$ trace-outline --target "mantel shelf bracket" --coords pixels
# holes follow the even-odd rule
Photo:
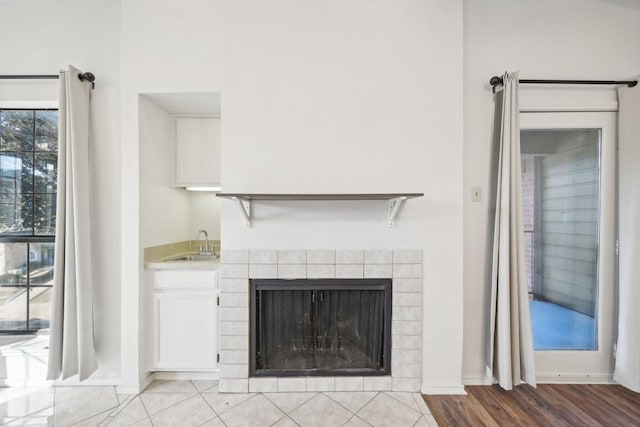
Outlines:
[[[395,222],[395,218],[397,215],[403,203],[408,198],[405,196],[395,198],[388,200],[388,225],[390,228],[394,227]]]
[[[324,201],[373,200],[388,201],[388,227],[394,227],[396,218],[404,202],[409,199],[424,196],[424,193],[368,193],[346,194],[269,194],[247,193],[217,193],[215,196],[237,201],[245,221],[245,226],[251,229],[251,204],[253,200],[260,201]]]
[[[243,216],[244,216],[245,220],[245,227],[247,228],[251,228],[251,202],[250,200],[237,197],[232,198],[237,201]]]

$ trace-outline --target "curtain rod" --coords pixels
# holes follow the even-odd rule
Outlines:
[[[0,75],[0,79],[13,79],[17,80],[42,79],[58,79],[59,75]],[[96,78],[94,74],[90,72],[86,72],[82,73],[78,73],[79,80],[84,81],[88,81],[92,84],[92,88],[95,88],[95,78]]]
[[[518,83],[529,84],[570,84],[593,85],[613,85],[624,84],[630,87],[635,87],[639,82],[635,80],[626,81],[604,80],[555,80],[533,79],[520,79]],[[493,76],[489,82],[494,90],[497,85],[503,84],[503,77]]]

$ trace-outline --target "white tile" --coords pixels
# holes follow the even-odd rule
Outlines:
[[[333,400],[353,413],[356,413],[370,401],[379,393],[376,392],[335,392],[331,393],[323,393]]]
[[[287,414],[291,412],[315,396],[318,393],[310,392],[287,392],[281,393],[265,393],[265,396],[280,409]]]
[[[422,264],[393,264],[393,278],[422,278]]]
[[[351,419],[347,420],[349,421],[342,426],[344,427],[370,427],[371,425],[360,418],[358,416],[354,415]]]
[[[278,267],[277,264],[249,264],[249,277],[252,278],[268,279],[277,278]]]
[[[306,250],[278,250],[278,264],[306,264],[307,260]]]
[[[263,395],[259,394],[250,399],[221,414],[220,417],[228,427],[259,427],[270,426],[285,416],[285,414],[266,398]]]
[[[249,315],[249,311],[247,306],[242,308],[238,307],[220,307],[219,312],[219,321],[248,321]]]
[[[336,264],[336,250],[307,250],[307,264]]]
[[[336,266],[332,264],[333,265],[323,264],[308,264],[306,272],[307,278],[311,279],[322,278],[336,278],[335,274]]]
[[[248,292],[249,288],[249,282],[247,279],[222,278],[220,281],[220,292]]]
[[[392,380],[392,390],[397,391],[420,392],[421,382],[420,378],[398,378],[394,377]]]
[[[278,378],[278,392],[306,392],[306,378]]]
[[[18,425],[27,426],[54,426],[54,411],[53,406],[40,411],[32,413],[25,417],[16,419],[10,422],[8,418],[3,418],[0,414],[0,422],[2,425],[13,426],[20,426]],[[109,410],[95,416],[95,418],[104,420],[103,416],[107,418]],[[5,422],[9,422],[6,425]]]
[[[364,250],[336,250],[336,264],[364,264]]]
[[[249,378],[249,392],[253,393],[254,392],[263,392],[261,393],[270,392],[277,392],[277,378]]]
[[[220,307],[247,307],[249,303],[248,298],[248,293],[244,292],[245,293],[229,292],[225,292],[220,294]]]
[[[142,393],[140,396],[145,407],[149,415],[152,415],[187,399],[195,395],[195,393]]]
[[[244,364],[248,363],[248,351],[244,350],[220,350],[220,364]]]
[[[219,385],[219,389],[220,393],[248,393],[248,379],[220,379]]]
[[[221,414],[256,395],[252,393],[222,393],[215,391],[211,392],[205,392],[201,394],[207,402],[217,414]]]
[[[221,251],[220,260],[222,264],[240,264],[249,263],[249,250],[228,250],[226,249]]]
[[[341,426],[349,420],[353,415],[352,413],[325,395],[321,392],[288,415],[298,424],[306,427],[312,427],[316,426],[321,427]]]
[[[220,364],[220,378],[226,378],[224,379],[233,378],[248,378],[248,364],[234,364],[230,365]]]
[[[364,390],[363,385],[363,377],[359,377],[353,376],[355,377],[335,377],[335,392],[342,391],[360,391],[360,392]]]
[[[390,397],[406,405],[410,408],[421,413],[422,413],[419,408],[413,396],[414,393],[406,392],[386,392],[385,394]]]
[[[392,264],[364,264],[364,278],[392,278]]]
[[[429,427],[429,423],[428,422],[423,415],[413,426],[414,427]]]
[[[392,251],[390,250],[382,249],[380,250],[365,250],[365,255],[364,260],[365,264],[390,264],[393,262]]]
[[[75,387],[55,387],[55,399],[54,420],[56,425],[68,425],[73,424],[105,411],[117,407],[119,403],[113,386],[93,386]]]
[[[248,335],[249,330],[248,321],[242,321],[234,322],[220,321],[219,326],[220,335]]]
[[[394,278],[392,283],[394,293],[399,292],[422,292],[422,283],[423,285],[422,279],[412,279],[398,278]]]
[[[422,321],[422,307],[392,307],[392,320],[403,320]]]
[[[277,264],[278,260],[278,251],[274,250],[251,250],[249,254],[249,264]]]
[[[393,250],[393,264],[410,263],[423,263],[423,250]]]
[[[420,411],[424,414],[430,414],[431,412],[421,394],[419,393],[412,393],[413,396]]]
[[[394,349],[399,349],[404,350],[402,349],[416,350],[421,349],[422,337],[418,335],[396,335],[392,338],[394,343],[392,344]]]
[[[285,416],[277,422],[270,427],[298,427],[298,424],[293,421],[292,419],[287,416]]]
[[[435,416],[428,414],[430,415],[423,415],[423,419],[427,421],[429,427],[439,427],[439,425],[437,421],[434,417]]]
[[[358,417],[371,424],[377,426],[412,426],[423,415],[417,411],[412,409],[381,392],[357,413]]]
[[[129,402],[123,410],[109,422],[109,426],[130,426],[140,421],[147,419],[148,415],[140,397],[141,396],[137,396]]]
[[[396,362],[406,364],[419,364],[421,361],[421,350],[413,350],[393,348],[392,351],[392,363]]]
[[[219,350],[248,350],[249,346],[249,340],[248,336],[237,335],[235,336],[221,336],[219,340]]]
[[[419,321],[392,320],[392,334],[407,335],[421,335],[422,331],[422,323],[423,322]]]
[[[198,427],[226,427],[226,426],[222,420],[218,417],[208,421],[200,426]]]
[[[336,264],[336,278],[364,278],[364,264]]]
[[[391,372],[393,372],[393,376],[400,378],[419,378],[422,374],[421,364],[417,363],[410,363],[404,364],[392,362]]]
[[[248,264],[222,264],[220,270],[220,276],[222,279],[233,278],[239,278],[248,279]]]
[[[408,306],[421,307],[422,305],[422,293],[418,292],[417,293],[405,292],[396,292],[393,296],[393,305],[399,307],[410,307]]]
[[[384,391],[391,390],[392,384],[392,380],[391,376],[373,376],[369,377],[363,377],[363,385],[364,391]]]
[[[306,279],[306,264],[278,264],[278,278],[285,279]]]
[[[334,377],[307,377],[307,392],[330,391],[334,391],[335,387]]]
[[[7,389],[7,393],[0,394],[0,424],[16,418],[24,417],[54,405],[54,388],[48,388],[26,387],[21,390],[16,388],[12,389]]]
[[[192,426],[200,425],[217,417],[215,413],[200,394],[196,394],[186,400],[157,413],[151,416],[154,427],[161,427],[165,426],[172,427],[177,425]]]
[[[194,393],[198,391],[193,384],[188,380],[155,380],[142,392],[147,393]]]

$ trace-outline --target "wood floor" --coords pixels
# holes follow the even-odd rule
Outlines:
[[[441,427],[450,426],[586,426],[640,426],[640,395],[618,385],[576,385],[542,384],[535,388],[525,385],[518,386],[511,391],[505,391],[498,386],[466,386],[467,396],[423,396],[433,415]]]

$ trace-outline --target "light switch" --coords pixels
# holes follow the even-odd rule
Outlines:
[[[480,202],[481,200],[481,187],[479,186],[472,186],[471,189],[471,201],[474,202]]]

